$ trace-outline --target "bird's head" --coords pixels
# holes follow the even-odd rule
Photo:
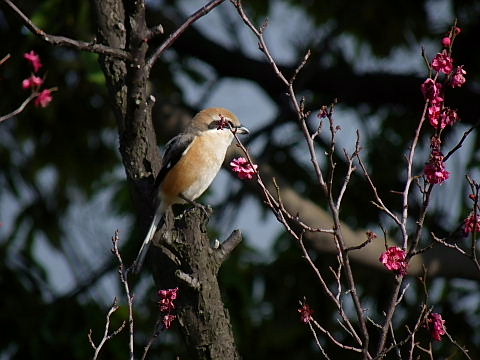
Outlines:
[[[227,109],[219,107],[205,109],[196,114],[192,121],[192,127],[197,131],[217,130],[230,131],[231,128],[240,134],[248,134],[249,132],[247,128],[243,127],[239,119],[234,113]]]

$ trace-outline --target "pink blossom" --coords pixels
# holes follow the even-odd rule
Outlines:
[[[429,120],[431,125],[435,128],[439,128],[441,124],[440,117],[441,117],[443,104],[442,102],[434,102],[429,106],[428,111]]]
[[[432,184],[439,184],[445,181],[449,178],[450,174],[451,173],[446,170],[443,159],[444,157],[440,151],[436,150],[432,150],[429,161],[426,165],[424,169],[424,173],[426,177],[428,182]]]
[[[162,322],[165,328],[166,329],[168,330],[172,326],[172,322],[176,319],[176,315],[168,314],[167,314],[163,316],[163,318]]]
[[[466,71],[463,69],[463,65],[456,67],[454,74],[451,81],[451,86],[454,88],[463,86],[466,81],[464,75],[466,75]]]
[[[445,48],[451,47],[450,46],[452,42],[450,37],[445,37],[442,39],[442,43]]]
[[[442,109],[442,113],[440,117],[440,125],[442,129],[446,127],[447,126],[452,126],[460,120],[460,119],[456,110],[446,107]]]
[[[256,173],[256,170],[258,166],[255,164],[252,166],[246,158],[240,157],[235,159],[230,163],[230,167],[231,166],[233,171],[237,173],[239,178],[242,179],[252,179]]]
[[[31,62],[32,65],[35,73],[38,72],[43,65],[41,62],[40,56],[32,50],[28,53],[26,53],[24,54],[24,58]]]
[[[442,319],[442,315],[438,313],[430,313],[427,319],[427,325],[430,330],[432,336],[436,341],[440,341],[442,340],[442,336],[446,334],[445,320]]]
[[[432,65],[433,69],[439,72],[442,72],[448,75],[452,72],[453,68],[453,59],[447,54],[446,50],[441,51],[443,52],[437,54],[434,59],[433,58]]]
[[[430,123],[434,128],[439,129],[443,129],[447,126],[452,126],[460,120],[460,118],[456,110],[446,107],[442,108],[436,105],[431,105],[428,110]]]
[[[470,233],[476,232],[474,233],[480,232],[480,215],[473,216],[475,215],[473,214],[472,214],[464,220],[464,235],[466,236]]]
[[[49,105],[49,103],[53,100],[52,91],[48,89],[44,89],[36,98],[34,104],[38,107],[43,107],[43,108]]]
[[[320,113],[317,114],[317,117],[322,119],[323,118],[327,118],[329,115],[329,111],[327,106],[322,106],[321,109]]]
[[[437,82],[430,78],[429,78],[425,80],[425,81],[421,86],[421,90],[425,98],[426,99],[430,100],[433,102],[441,102],[443,101],[442,92],[442,87],[443,87],[441,83]]]
[[[41,78],[34,75],[31,75],[30,78],[24,79],[22,83],[22,87],[25,89],[34,88],[38,88],[43,85],[44,80]]]
[[[314,312],[308,304],[303,304],[303,306],[297,311],[299,312],[301,317],[301,321],[305,323],[308,323],[313,320],[313,317],[312,316]]]
[[[407,255],[406,251],[397,246],[392,246],[387,249],[379,258],[380,262],[384,264],[385,267],[389,270],[402,275],[407,275],[407,268],[408,264],[406,259],[406,255]]]
[[[164,290],[160,290],[158,293],[161,299],[160,302],[160,311],[163,312],[169,312],[174,310],[175,308],[174,300],[176,300],[178,296],[178,287],[176,287],[176,288]]]

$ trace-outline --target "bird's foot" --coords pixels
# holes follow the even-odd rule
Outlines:
[[[204,205],[197,202],[193,200],[189,199],[182,194],[179,196],[188,203],[194,206],[194,207],[202,209],[202,210],[206,216],[207,217],[208,217],[212,214],[213,210],[209,205]]]

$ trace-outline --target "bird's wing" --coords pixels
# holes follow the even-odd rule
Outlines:
[[[162,166],[159,172],[155,181],[155,186],[157,187],[161,184],[164,179],[166,175],[178,162],[181,158],[184,153],[188,148],[191,144],[195,137],[195,134],[179,134],[168,142],[165,147],[165,150],[162,162]]]

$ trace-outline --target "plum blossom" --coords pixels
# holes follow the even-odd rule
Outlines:
[[[35,98],[35,102],[34,102],[37,107],[45,107],[53,100],[52,91],[49,89],[45,89]]]
[[[427,326],[430,330],[432,336],[434,340],[438,341],[442,341],[442,336],[446,334],[446,330],[445,321],[446,320],[442,319],[442,315],[438,313],[430,313],[427,319]]]
[[[445,128],[447,126],[452,126],[460,120],[460,119],[456,110],[446,107],[442,109],[442,111],[440,123],[441,128]]]
[[[309,305],[305,303],[306,304],[303,304],[301,308],[298,309],[299,314],[300,312],[301,321],[304,323],[308,323],[313,320],[313,317],[312,316],[314,312]]]
[[[171,289],[161,290],[157,293],[159,294],[161,299],[160,302],[160,311],[165,312],[169,312],[174,310],[175,308],[174,300],[176,300],[178,295],[178,287]]]
[[[329,116],[329,112],[328,107],[324,105],[324,106],[321,107],[321,111],[317,114],[317,117],[321,119],[323,118],[327,118]]]
[[[465,75],[466,75],[466,71],[463,69],[463,65],[459,65],[461,66],[456,67],[455,71],[451,80],[451,86],[454,88],[463,86],[466,81],[464,74]]]
[[[432,63],[432,68],[438,72],[442,72],[448,75],[452,72],[453,68],[453,60],[448,54],[446,50],[441,51],[443,52],[437,54],[433,60]]]
[[[179,288],[177,286],[176,288],[170,289],[159,290],[158,295],[160,296],[160,300],[159,304],[160,306],[160,310],[163,314],[162,322],[164,326],[164,329],[168,330],[171,326],[173,321],[176,319],[176,315],[172,314],[175,309],[175,305],[174,301],[178,298],[178,292]]]
[[[397,246],[392,246],[387,249],[379,258],[380,262],[384,264],[384,265],[388,270],[392,271],[401,275],[407,275],[407,269],[408,263],[406,259],[406,255],[407,255],[406,251]]]
[[[32,65],[34,69],[35,74],[36,73],[40,70],[43,65],[41,62],[40,56],[32,50],[28,53],[26,53],[24,54],[24,58],[28,60]]]
[[[425,80],[425,81],[421,86],[421,90],[425,98],[433,102],[441,102],[443,101],[442,92],[443,85],[441,83],[437,82],[430,78],[429,78]]]
[[[442,108],[433,104],[428,110],[430,123],[434,128],[439,129],[443,129],[448,126],[452,126],[460,120],[458,113],[453,109],[446,107]]]
[[[465,219],[464,222],[464,235],[466,236],[470,233],[474,233],[480,232],[480,215],[469,214],[471,215]]]
[[[432,102],[432,103],[428,108],[428,115],[430,123],[434,128],[440,128],[441,126],[441,116],[442,112],[443,102]]]
[[[166,330],[170,329],[172,325],[172,322],[176,319],[176,315],[168,314],[167,314],[163,316],[162,322]]]
[[[432,150],[429,161],[426,165],[424,169],[424,173],[426,177],[428,182],[432,184],[439,184],[445,181],[449,178],[450,174],[446,169],[443,161],[444,157],[442,153],[438,150]]]
[[[23,80],[22,85],[23,88],[26,89],[32,88],[37,89],[42,86],[44,81],[43,78],[38,77],[34,75],[32,75],[28,78]]]
[[[230,166],[231,166],[233,171],[237,173],[238,177],[241,179],[252,179],[256,173],[258,165],[254,164],[253,163],[253,167],[246,158],[240,157],[239,157],[230,162]]]

